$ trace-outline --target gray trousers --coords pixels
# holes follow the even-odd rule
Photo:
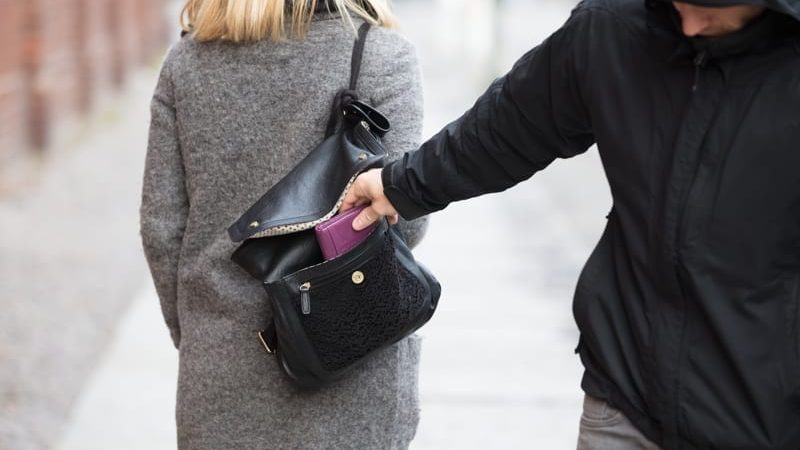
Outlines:
[[[584,397],[583,411],[580,421],[580,427],[577,450],[661,450],[657,446],[640,433],[626,417],[618,410],[612,407],[606,402],[587,395]]]

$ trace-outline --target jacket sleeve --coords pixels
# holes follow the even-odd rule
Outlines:
[[[162,312],[176,349],[180,343],[180,331],[177,309],[177,292],[179,259],[189,207],[184,177],[184,171],[176,125],[175,102],[172,80],[166,63],[160,76],[151,105],[151,119],[143,185],[142,200],[140,211],[140,230],[144,251],[160,301]]]
[[[382,139],[389,155],[386,161],[397,161],[406,152],[418,148],[420,144],[423,124],[423,95],[420,70],[415,49],[409,42],[393,32],[374,27],[368,36],[376,38],[366,44],[365,59],[368,63],[371,58],[373,63],[364,65],[368,67],[364,84],[373,106],[387,116],[391,124],[391,131]],[[420,218],[412,221],[401,219],[397,225],[410,248],[416,247],[426,233],[428,218]],[[386,46],[386,40],[392,44]]]
[[[385,167],[382,173],[385,194],[404,218],[411,219],[443,209],[452,202],[507,189],[546,167],[557,158],[568,158],[586,151],[594,142],[590,119],[581,97],[581,74],[588,34],[581,12],[574,12],[568,22],[539,46],[524,55],[504,77],[497,79],[464,116],[450,124],[415,151],[408,153],[400,160]]]

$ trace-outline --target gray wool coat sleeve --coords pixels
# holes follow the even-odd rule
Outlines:
[[[179,265],[180,253],[189,206],[184,181],[183,163],[180,152],[175,113],[174,96],[169,66],[165,65],[161,72],[151,105],[151,121],[146,160],[142,202],[140,212],[143,247],[160,301],[163,315],[176,348],[180,342],[180,329],[177,312],[177,274]]]
[[[271,318],[269,299],[262,286],[229,260],[238,245],[230,241],[225,230],[256,200],[283,177],[323,139],[331,103],[336,92],[347,87],[355,30],[339,17],[317,15],[305,40],[266,41],[243,45],[221,42],[199,43],[186,36],[172,48],[164,63],[152,103],[152,116],[141,206],[141,232],[143,245],[164,315],[180,357],[175,415],[179,450],[366,449],[405,450],[413,439],[419,418],[418,383],[421,338],[413,335],[380,352],[339,383],[316,392],[300,392],[287,381],[275,357],[265,353],[256,335]],[[387,115],[393,127],[384,140],[392,160],[419,145],[422,122],[422,103],[419,71],[412,46],[397,32],[375,27],[369,32],[358,89],[361,96]],[[424,231],[424,220],[399,225],[412,246],[418,242]]]

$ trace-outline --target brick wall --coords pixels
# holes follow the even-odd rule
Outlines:
[[[77,115],[80,110],[79,106],[80,92],[78,55],[79,31],[79,21],[78,0],[26,0],[27,10],[27,25],[24,38],[30,43],[24,56],[27,61],[29,84],[27,93],[31,108],[29,135],[29,141],[37,149],[49,144],[50,132],[55,125],[55,121]]]
[[[97,93],[110,90],[113,86],[111,74],[112,48],[111,30],[106,21],[107,11],[111,5],[111,0],[79,0],[77,6],[78,12],[78,24],[79,36],[77,53],[79,94],[77,99],[80,111],[85,112],[90,110],[94,102]]]
[[[0,163],[16,155],[36,152],[53,144],[53,132],[60,124],[84,117],[91,109],[99,95],[121,87],[131,71],[149,62],[166,44],[167,19],[164,13],[169,0],[0,0],[0,136]]]
[[[5,165],[12,156],[20,151],[25,141],[25,122],[24,117],[26,113],[23,91],[25,78],[22,63],[22,47],[21,30],[18,25],[23,21],[23,12],[22,3],[17,0],[0,0],[0,42],[3,46],[0,50],[0,166]]]

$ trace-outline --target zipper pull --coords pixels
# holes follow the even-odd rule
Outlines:
[[[311,312],[311,306],[310,291],[311,283],[307,282],[302,284],[299,288],[300,293],[301,311],[303,315],[309,315]]]
[[[695,71],[694,80],[692,88],[693,93],[697,91],[698,83],[699,82],[700,70],[705,67],[707,60],[708,55],[707,51],[703,50],[698,53],[695,57],[693,62],[695,67]]]

